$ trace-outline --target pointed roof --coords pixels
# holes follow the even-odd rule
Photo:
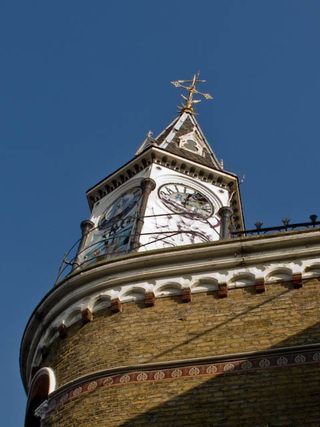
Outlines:
[[[142,144],[137,151],[135,155],[137,156],[138,155],[150,146],[155,145],[153,146],[157,146],[157,144],[155,140],[152,135],[153,135],[151,131],[150,130],[147,134],[145,139]]]
[[[150,145],[154,145],[172,153],[186,158],[219,170],[224,170],[211,148],[193,114],[184,110],[180,115],[173,120],[155,139],[148,137],[143,143],[137,152],[139,154]]]

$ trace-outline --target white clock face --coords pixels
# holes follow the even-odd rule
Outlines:
[[[208,198],[199,191],[191,187],[181,184],[169,183],[160,187],[158,193],[161,200],[167,208],[176,213],[190,215],[194,216],[201,219],[206,219],[210,217],[215,213],[212,205]]]

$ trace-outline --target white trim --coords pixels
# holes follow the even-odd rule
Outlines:
[[[56,387],[56,377],[55,373],[53,369],[49,367],[41,367],[43,368],[39,369],[31,380],[30,388],[29,390],[29,394],[32,390],[32,389],[41,376],[42,376],[46,373],[48,375],[49,379],[48,395],[54,391],[55,391]]]

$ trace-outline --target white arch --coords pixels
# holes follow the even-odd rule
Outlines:
[[[249,272],[244,271],[237,274],[231,277],[227,282],[230,288],[236,287],[235,288],[241,287],[252,286],[256,283],[255,282],[256,279],[254,274]]]
[[[155,296],[161,296],[176,295],[180,293],[182,288],[182,286],[180,283],[173,281],[171,282],[163,283],[155,287]]]
[[[30,387],[30,391],[31,393],[32,389],[36,384],[39,380],[41,376],[47,375],[49,380],[48,389],[48,394],[52,393],[56,388],[56,377],[55,373],[53,369],[49,367],[42,367],[42,368],[38,370],[34,376],[31,381]]]
[[[108,308],[111,304],[111,297],[107,294],[101,294],[97,296],[90,302],[91,311],[93,312],[97,312],[103,309]]]
[[[120,300],[122,301],[139,300],[144,299],[146,291],[145,290],[143,287],[135,286],[132,287],[119,295]]]
[[[193,292],[200,292],[213,291],[218,289],[218,279],[214,277],[210,276],[206,277],[203,277],[197,280],[193,283],[192,282],[191,288]]]
[[[71,311],[70,309],[66,314],[64,321],[65,325],[68,327],[70,326],[77,321],[81,319],[81,315],[82,311],[80,307],[78,305],[77,307],[73,307]]]
[[[319,276],[320,272],[320,263],[316,263],[306,266],[303,272],[304,273],[305,273],[309,276],[307,277]]]
[[[287,267],[277,267],[267,271],[266,274],[265,279],[266,283],[269,283],[281,281],[288,281],[292,280],[292,275],[293,273],[291,269]]]

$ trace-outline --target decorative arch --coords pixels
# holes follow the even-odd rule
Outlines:
[[[94,313],[107,308],[111,305],[111,297],[108,295],[99,295],[93,302],[92,300],[92,304],[91,308]]]
[[[191,286],[192,291],[194,292],[213,291],[218,289],[218,280],[217,278],[209,277],[204,277],[194,282]]]
[[[133,287],[122,294],[119,295],[120,300],[123,301],[129,301],[141,299],[144,299],[145,295],[145,290],[144,288],[135,286],[136,287]]]
[[[255,276],[253,273],[245,272],[241,272],[230,279],[228,282],[232,287],[240,287],[251,286],[255,284]]]
[[[304,273],[307,273],[308,275],[308,277],[318,277],[320,274],[320,263],[315,263],[313,264],[305,267],[307,268],[304,269]]]
[[[293,274],[291,269],[286,267],[278,267],[266,273],[265,279],[266,283],[270,283],[274,282],[283,281],[287,282],[292,280],[292,274]]]
[[[35,412],[38,407],[46,401],[50,393],[52,393],[56,388],[56,377],[54,372],[52,368],[47,367],[43,367],[36,373],[32,380],[29,391],[27,407],[25,421],[25,427],[41,427],[41,419],[35,415]]]
[[[180,293],[182,288],[181,284],[180,284],[176,282],[167,282],[169,283],[162,284],[158,287],[156,287],[155,291],[155,295],[158,296],[163,296],[176,295]]]
[[[73,309],[69,311],[69,312],[64,320],[64,323],[68,326],[70,326],[78,320],[82,319],[81,318],[81,308],[79,307],[73,307]]]

